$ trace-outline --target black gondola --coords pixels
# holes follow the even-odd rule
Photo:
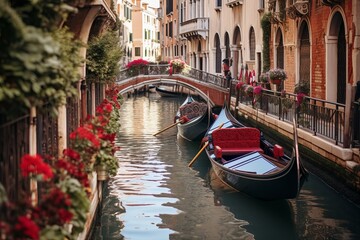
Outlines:
[[[293,153],[291,157],[284,155],[282,147],[276,144],[274,145],[266,140],[257,128],[246,127],[234,118],[225,105],[217,118],[205,135],[208,141],[208,145],[205,150],[217,177],[224,183],[236,190],[257,198],[267,200],[290,199],[297,197],[308,174],[306,170],[301,163],[298,149],[296,125],[294,121],[294,140]]]
[[[159,87],[155,87],[156,92],[162,97],[178,97],[182,95],[183,95],[183,93],[174,91],[166,90],[165,88]]]
[[[206,132],[214,120],[210,107],[205,103],[196,101],[189,95],[179,109],[176,116],[176,121],[180,123],[177,124],[178,134],[185,139],[191,141],[199,140],[204,137]]]

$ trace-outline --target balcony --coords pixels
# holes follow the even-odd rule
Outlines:
[[[286,7],[286,12],[289,17],[289,18],[294,19],[298,17],[303,17],[303,16],[308,14],[309,10],[309,0],[295,0],[294,3],[287,8]]]
[[[243,4],[243,0],[226,0],[226,5],[231,8],[238,6]]]
[[[181,23],[179,32],[181,37],[188,38],[186,39],[191,40],[192,38],[199,37],[199,36],[205,39],[208,35],[209,29],[209,18],[195,18]]]

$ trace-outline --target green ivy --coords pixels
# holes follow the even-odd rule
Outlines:
[[[79,55],[80,43],[73,40],[73,35],[66,29],[58,29],[50,32],[42,29],[25,24],[20,17],[21,15],[4,0],[0,0],[0,27],[1,31],[0,46],[0,104],[8,107],[0,109],[0,114],[8,114],[15,110],[18,112],[28,112],[28,109],[33,106],[41,109],[44,104],[48,104],[51,108],[50,110],[56,113],[58,107],[64,104],[67,97],[75,96],[77,93],[76,83],[79,79],[78,72],[78,67],[82,64]]]
[[[123,55],[122,47],[120,45],[118,33],[117,31],[107,31],[105,34],[94,38],[90,41],[87,52],[87,80],[92,82],[109,83],[113,83],[118,75],[120,67],[119,63],[121,58]]]
[[[266,12],[261,19],[261,25],[263,32],[263,72],[266,72],[270,70],[270,46],[271,28],[271,24],[270,20],[271,18],[271,14],[270,12]]]

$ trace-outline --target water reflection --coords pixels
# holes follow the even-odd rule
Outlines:
[[[117,176],[109,181],[107,190],[104,194],[103,211],[101,219],[101,230],[96,234],[96,239],[154,239],[158,240],[167,239],[284,239],[360,239],[360,211],[315,177],[311,175],[296,200],[266,202],[249,197],[240,193],[230,191],[217,183],[209,170],[211,166],[204,155],[200,156],[191,169],[187,165],[200,149],[199,143],[191,143],[176,136],[176,127],[154,137],[153,134],[173,123],[173,116],[184,99],[162,99],[155,94],[150,96],[127,99],[122,107],[120,139],[118,143],[122,150],[118,154],[120,166]]]

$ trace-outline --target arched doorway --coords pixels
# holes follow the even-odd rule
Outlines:
[[[327,100],[345,104],[346,96],[346,67],[347,63],[346,54],[346,48],[345,27],[344,23],[343,18],[340,12],[336,12],[333,16],[330,23],[329,32],[326,46],[327,50],[326,63],[327,66],[326,85]]]
[[[310,84],[310,72],[311,68],[310,47],[310,38],[308,24],[307,22],[303,21],[300,26],[299,31],[299,79],[299,83],[308,84]]]
[[[222,58],[221,54],[220,39],[218,34],[215,34],[214,44],[215,50],[215,67],[216,73],[221,73],[221,58]]]

